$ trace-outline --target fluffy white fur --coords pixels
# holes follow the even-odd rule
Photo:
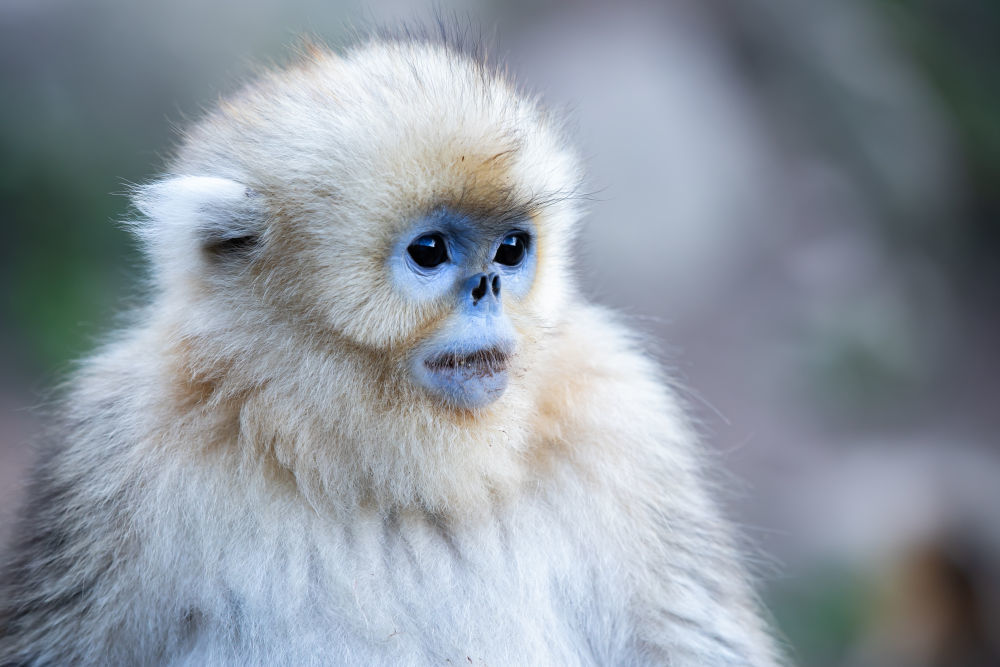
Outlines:
[[[137,192],[136,203],[147,219],[137,227],[153,264],[154,297],[135,325],[83,365],[67,398],[60,440],[40,468],[0,598],[0,663],[238,665],[319,664],[566,664],[772,665],[777,662],[728,531],[705,490],[696,440],[658,371],[607,312],[583,302],[572,285],[568,252],[577,217],[578,164],[549,115],[495,71],[440,44],[375,39],[340,56],[317,49],[289,69],[267,74],[192,128],[164,179]],[[519,337],[509,388],[499,401],[477,412],[448,409],[415,385],[406,373],[408,356],[448,313],[445,304],[417,305],[390,284],[384,262],[393,242],[414,219],[440,205],[487,217],[520,210],[537,225],[538,272],[530,295],[504,304]],[[212,253],[213,244],[250,238],[245,254]]]

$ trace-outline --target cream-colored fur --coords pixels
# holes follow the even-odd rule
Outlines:
[[[568,253],[575,223],[579,168],[552,118],[496,71],[442,45],[416,40],[373,40],[340,56],[315,48],[295,66],[266,75],[192,128],[163,179],[136,192],[136,203],[146,218],[135,225],[153,264],[153,298],[131,327],[82,366],[67,397],[61,440],[41,465],[0,599],[0,664],[413,664],[565,665],[586,664],[768,665],[777,663],[728,530],[706,493],[697,442],[666,382],[607,311],[583,302],[574,287]],[[391,284],[385,264],[393,242],[415,218],[443,205],[484,219],[529,214],[537,230],[538,271],[529,294],[503,302],[518,337],[509,386],[497,403],[472,411],[447,407],[413,383],[407,371],[409,355],[449,314],[444,304],[420,305]],[[225,258],[206,249],[213,238],[252,238],[247,254]]]

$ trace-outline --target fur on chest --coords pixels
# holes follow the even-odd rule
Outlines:
[[[328,520],[316,515],[289,513],[281,530],[235,540],[203,564],[210,586],[194,590],[190,654],[201,660],[237,655],[246,660],[296,663],[365,662],[372,664],[599,664],[621,656],[628,642],[627,596],[615,555],[603,546],[597,525],[587,525],[586,511],[547,507],[542,499],[532,499],[458,525],[419,511],[363,514],[348,522]],[[300,655],[289,655],[292,645]]]

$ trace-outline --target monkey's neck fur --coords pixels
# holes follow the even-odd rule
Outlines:
[[[385,511],[413,507],[439,515],[477,514],[530,481],[547,449],[555,445],[547,436],[558,430],[559,419],[544,398],[560,391],[532,368],[555,368],[559,345],[526,345],[512,360],[510,385],[499,401],[481,410],[447,409],[409,382],[403,362],[391,354],[380,354],[329,336],[309,335],[275,322],[268,343],[242,349],[212,344],[220,337],[185,332],[179,326],[153,326],[149,332],[168,331],[167,339],[147,343],[167,352],[161,372],[170,391],[153,428],[197,457],[209,457],[244,474],[266,473],[273,483],[299,492],[315,507],[324,511],[368,507]]]

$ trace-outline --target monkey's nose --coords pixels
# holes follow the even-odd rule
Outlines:
[[[499,274],[495,273],[480,273],[469,278],[466,283],[467,288],[471,296],[473,306],[478,305],[484,298],[490,301],[498,301],[500,296],[501,282]]]

